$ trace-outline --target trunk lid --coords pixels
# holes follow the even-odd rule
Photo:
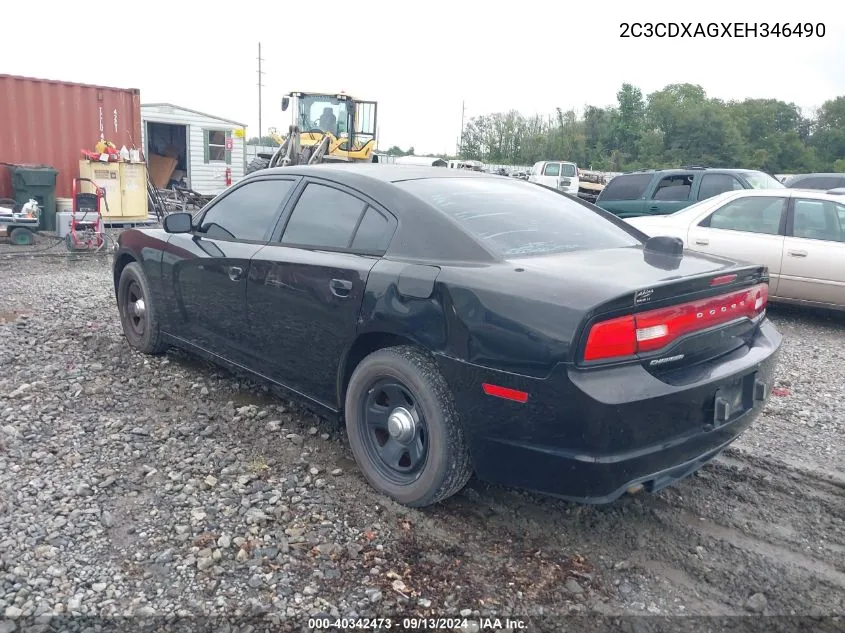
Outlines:
[[[649,252],[640,247],[582,251],[553,256],[513,259],[511,263],[534,273],[549,276],[549,285],[566,293],[566,304],[584,311],[585,315],[576,339],[575,363],[584,367],[639,362],[653,373],[660,374],[699,364],[729,353],[748,343],[758,328],[765,310],[766,299],[768,276],[765,266],[751,265],[687,250],[680,259]],[[762,310],[754,308],[762,298]],[[632,350],[630,336],[635,337]]]

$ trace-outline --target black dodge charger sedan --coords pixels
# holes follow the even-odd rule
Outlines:
[[[683,250],[674,238],[651,238],[591,204],[537,185],[493,175],[431,167],[327,164],[263,170],[236,183],[194,216],[179,212],[167,216],[162,229],[129,230],[121,234],[114,261],[114,284],[123,329],[130,345],[150,355],[178,346],[277,385],[321,410],[343,417],[356,461],[372,486],[402,504],[419,507],[435,503],[459,491],[472,476],[587,503],[607,503],[626,493],[659,489],[694,472],[738,437],[759,413],[771,387],[781,336],[766,318],[768,269]]]

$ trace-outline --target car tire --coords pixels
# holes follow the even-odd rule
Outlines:
[[[163,353],[168,347],[162,340],[157,310],[152,298],[149,284],[140,264],[136,262],[131,262],[122,270],[118,285],[118,305],[123,332],[131,346],[145,354],[154,355]]]
[[[425,507],[446,499],[462,489],[472,475],[471,461],[450,390],[432,358],[421,350],[411,346],[397,346],[376,351],[364,358],[355,369],[349,383],[345,400],[346,429],[353,454],[366,479],[376,490],[403,505],[411,507]],[[395,414],[392,426],[383,423]]]
[[[11,230],[9,234],[9,239],[11,243],[15,245],[28,246],[34,244],[35,238],[35,234],[29,229],[25,227],[16,227]]]
[[[268,168],[270,164],[270,160],[260,157],[255,157],[247,166],[245,171],[245,175],[247,175],[257,171],[263,170]]]

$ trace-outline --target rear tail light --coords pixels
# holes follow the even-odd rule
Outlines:
[[[608,320],[593,325],[588,336],[584,357],[586,361],[604,360],[660,350],[685,335],[744,317],[753,320],[760,318],[765,312],[768,296],[768,284],[758,284],[748,289]]]

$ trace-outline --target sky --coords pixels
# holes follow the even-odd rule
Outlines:
[[[672,83],[699,83],[710,96],[724,99],[775,98],[798,104],[807,114],[827,100],[845,94],[845,16],[831,0],[668,2],[660,0],[647,3],[601,0],[594,2],[526,2],[337,0],[211,3],[152,0],[95,4],[81,9],[72,2],[49,0],[36,3],[5,3],[2,23],[18,25],[3,32],[0,73],[140,89],[142,102],[168,102],[248,124],[248,136],[258,136],[258,43],[262,44],[262,127],[288,128],[291,113],[280,111],[281,96],[291,91],[341,92],[378,103],[379,148],[414,146],[416,153],[454,153],[461,128],[462,107],[466,118],[514,108],[526,115],[613,104],[622,82],[634,83],[646,94]],[[621,38],[623,23],[822,23],[824,37],[672,38]]]

